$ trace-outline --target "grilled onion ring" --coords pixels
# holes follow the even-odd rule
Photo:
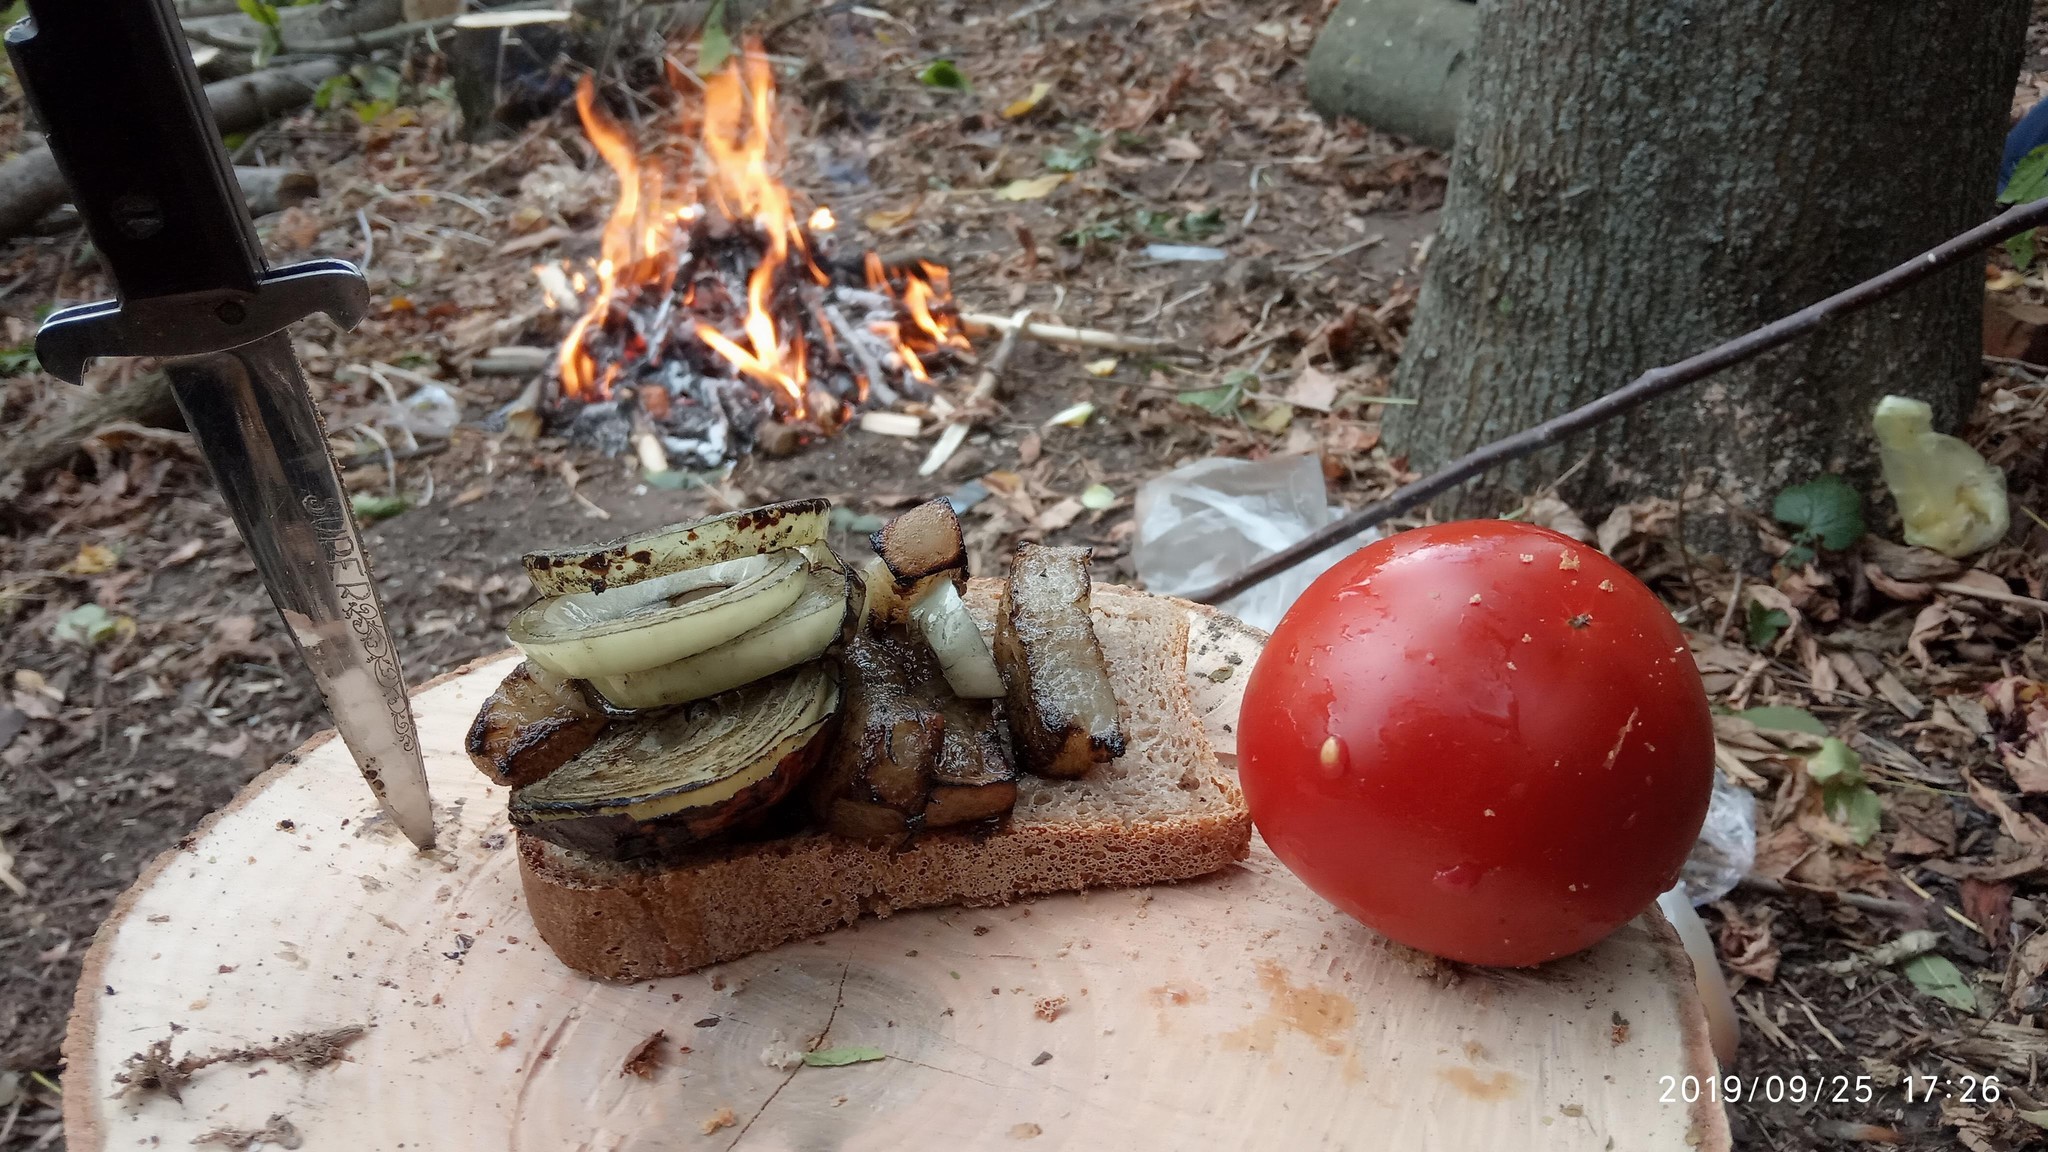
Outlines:
[[[789,550],[670,573],[601,591],[542,599],[519,613],[508,626],[508,636],[535,663],[560,675],[578,678],[616,675],[665,665],[730,641],[788,609],[806,588],[807,564],[799,551]]]
[[[548,597],[597,592],[680,571],[821,543],[827,530],[829,500],[806,499],[739,511],[692,523],[661,528],[600,545],[532,552],[521,560],[537,592]]]

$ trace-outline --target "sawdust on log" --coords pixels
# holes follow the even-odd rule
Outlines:
[[[182,1091],[197,1071],[217,1063],[251,1063],[270,1059],[309,1072],[342,1059],[348,1046],[367,1032],[366,1025],[352,1024],[330,1029],[297,1033],[268,1045],[247,1046],[214,1052],[203,1056],[189,1053],[173,1060],[170,1041],[182,1029],[173,1024],[170,1036],[150,1043],[144,1050],[130,1055],[114,1079],[120,1087],[115,1097],[143,1097],[158,1091],[182,1103]]]
[[[193,1139],[193,1145],[219,1144],[236,1152],[245,1152],[259,1145],[273,1145],[286,1149],[302,1148],[304,1138],[287,1117],[281,1114],[273,1114],[260,1129],[243,1129],[224,1127],[207,1132]]]

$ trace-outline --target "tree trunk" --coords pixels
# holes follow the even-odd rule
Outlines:
[[[1446,205],[1396,389],[1420,404],[1388,414],[1388,443],[1421,470],[1597,397],[1636,376],[1800,308],[1982,221],[1990,207],[2029,3],[2015,0],[1950,5],[1907,2],[1496,0],[1483,12]],[[1869,415],[1878,397],[1893,392],[1927,399],[1945,427],[1965,415],[1980,375],[1982,275],[1962,266],[1809,338],[1494,474],[1438,513],[1496,514],[1592,455],[1563,490],[1589,517],[1630,498],[1677,495],[1683,476],[1704,482],[1686,498],[1696,543],[1728,549],[1751,537],[1728,516],[1730,500],[1767,513],[1776,490],[1829,469],[1870,476]]]

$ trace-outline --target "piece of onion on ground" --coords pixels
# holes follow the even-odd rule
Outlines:
[[[997,624],[995,656],[1008,689],[1006,714],[1020,763],[1030,772],[1057,778],[1082,777],[1093,764],[1108,762],[1126,750],[1120,714],[1093,624],[1088,550],[1018,543]]]
[[[679,704],[710,697],[820,657],[840,637],[847,608],[847,579],[841,572],[814,568],[806,577],[806,589],[789,608],[747,632],[723,644],[659,667],[607,676],[592,676],[591,685],[613,706],[624,709],[645,709]]]
[[[910,618],[934,653],[954,694],[965,699],[991,699],[1005,695],[1006,687],[989,648],[954,584],[938,580],[909,610]]]
[[[830,666],[820,661],[694,704],[614,724],[605,737],[544,780],[513,792],[509,812],[514,825],[554,842],[617,861],[671,853],[762,815],[791,793],[831,747],[840,693]]]
[[[467,733],[465,747],[473,762],[491,781],[517,788],[538,781],[593,744],[608,724],[608,718],[580,681],[570,680],[524,661],[491,694]]]
[[[788,609],[806,589],[808,567],[800,551],[788,550],[682,571],[592,593],[580,593],[538,601],[513,617],[507,634],[532,662],[564,676],[588,678],[656,668],[728,642]]]
[[[825,539],[830,501],[811,498],[735,512],[692,523],[668,526],[603,544],[529,553],[521,560],[536,590],[549,597],[595,592],[676,572],[820,543]]]

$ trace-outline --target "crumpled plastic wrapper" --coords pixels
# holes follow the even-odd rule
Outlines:
[[[1879,443],[1883,478],[1901,512],[1905,542],[1958,558],[1988,549],[2001,541],[2010,525],[2006,476],[1963,440],[1933,431],[1929,404],[1900,396],[1885,396],[1875,410],[1872,426]]]
[[[1138,574],[1149,592],[1185,596],[1243,571],[1261,558],[1297,542],[1343,515],[1345,510],[1329,506],[1320,461],[1315,455],[1290,455],[1255,461],[1209,457],[1150,479],[1138,489],[1135,508],[1137,528],[1134,556]],[[1249,624],[1268,633],[1313,580],[1355,550],[1380,537],[1376,529],[1366,531],[1218,606]]]
[[[1757,840],[1755,796],[1716,773],[1711,802],[1699,837],[1681,872],[1681,884],[1694,906],[1707,904],[1725,897],[1753,867]]]

